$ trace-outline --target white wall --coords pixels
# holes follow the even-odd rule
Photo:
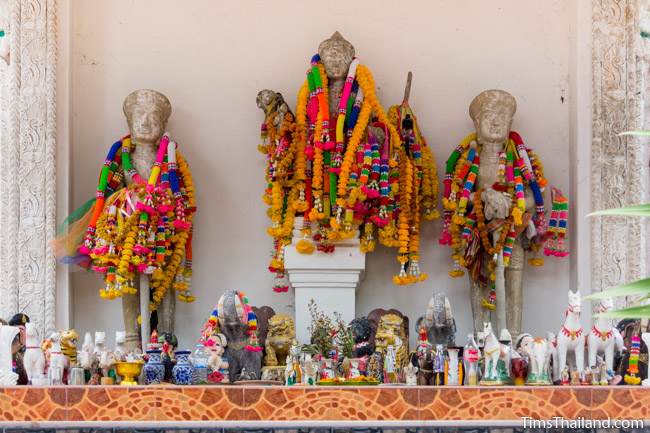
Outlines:
[[[72,0],[71,35],[71,208],[78,206],[94,193],[98,172],[109,145],[127,131],[121,110],[123,98],[135,88],[154,88],[166,94],[174,105],[169,127],[190,162],[198,192],[194,250],[194,287],[199,301],[178,306],[178,334],[182,344],[192,345],[204,319],[223,290],[234,287],[246,291],[254,304],[288,310],[292,297],[271,292],[272,276],[266,270],[270,241],[265,231],[268,224],[262,201],[264,158],[256,149],[262,114],[254,104],[257,91],[266,87],[282,92],[292,105],[310,58],[321,41],[337,29],[354,44],[359,58],[374,71],[379,97],[385,107],[401,101],[407,70],[415,73],[411,103],[437,159],[439,174],[450,151],[473,127],[466,111],[472,98],[486,88],[503,88],[517,97],[519,108],[513,126],[544,159],[549,180],[569,193],[571,171],[569,148],[571,128],[570,47],[576,11],[567,1],[505,0],[412,1],[408,3],[378,0],[313,2],[277,1],[216,1],[132,0]],[[367,276],[359,291],[357,312],[360,316],[377,307],[397,307],[415,320],[434,291],[443,291],[449,296],[457,319],[459,342],[471,328],[468,280],[448,278],[450,250],[437,246],[440,223],[428,223],[423,230],[422,269],[431,276],[426,283],[408,287],[394,287],[389,279],[397,268],[394,252],[381,249],[368,257]],[[545,267],[526,271],[524,328],[536,334],[559,328],[570,282],[569,260],[548,259]],[[102,301],[96,292],[102,283],[96,275],[72,275],[73,324],[78,331],[119,328],[122,323],[120,301]]]

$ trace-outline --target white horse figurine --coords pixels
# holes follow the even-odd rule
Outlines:
[[[69,367],[69,361],[67,357],[62,353],[61,346],[61,338],[60,333],[56,332],[51,335],[50,339],[52,343],[52,345],[49,351],[50,356],[49,363],[49,367],[50,371],[56,371],[57,376],[53,377],[53,379],[61,381],[63,378],[65,370]]]
[[[545,384],[551,384],[549,376],[549,365],[553,350],[552,343],[543,338],[534,338],[532,342],[526,346],[526,349],[530,363],[529,368],[529,382],[527,383],[540,385]]]
[[[580,374],[584,371],[585,334],[580,322],[581,300],[580,291],[573,292],[569,290],[568,295],[568,306],[565,315],[565,320],[556,337],[556,345],[558,364],[553,370],[557,373],[563,371],[566,364],[567,352],[570,350],[574,351],[576,364],[576,369]]]
[[[611,319],[605,318],[596,318],[587,338],[588,352],[588,362],[590,367],[596,366],[597,356],[600,353],[604,353],[604,357],[607,370],[613,370],[614,352],[616,344],[616,338],[614,333]],[[595,313],[602,313],[610,311],[614,306],[613,302],[611,298],[605,298],[596,306]]]
[[[483,350],[484,356],[484,368],[483,381],[499,381],[498,366],[498,360],[504,358],[505,361],[507,347],[500,343],[493,332],[491,322],[484,322],[483,337],[484,335],[484,346]]]
[[[25,324],[26,340],[26,346],[23,360],[24,366],[29,382],[32,383],[32,378],[42,378],[45,373],[45,357],[41,347],[41,343],[36,325],[29,322]]]

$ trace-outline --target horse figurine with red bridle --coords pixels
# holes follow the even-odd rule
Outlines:
[[[576,369],[581,374],[584,369],[585,333],[580,322],[581,302],[580,291],[573,292],[569,290],[568,295],[568,306],[565,315],[565,320],[556,337],[556,345],[558,365],[554,369],[555,372],[560,372],[564,370],[566,363],[567,353],[570,349],[575,353]]]
[[[608,370],[613,370],[614,355],[616,343],[611,319],[599,317],[594,319],[594,323],[587,338],[588,350],[588,359],[590,367],[596,366],[596,358],[599,353],[604,353],[605,363]],[[611,298],[606,298],[601,300],[594,310],[596,314],[608,312],[615,307]]]

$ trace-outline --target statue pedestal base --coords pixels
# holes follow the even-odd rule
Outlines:
[[[302,218],[296,218],[294,236],[292,244],[285,247],[284,259],[286,271],[291,285],[295,291],[295,316],[296,336],[298,341],[303,344],[307,344],[311,341],[308,329],[311,323],[311,318],[308,307],[309,302],[313,299],[316,303],[319,309],[332,317],[334,312],[340,313],[344,321],[348,322],[355,318],[355,300],[357,287],[362,280],[365,267],[365,253],[360,252],[358,238],[349,239],[337,244],[333,253],[324,253],[317,251],[310,255],[300,254],[295,248],[296,243],[301,239],[299,229],[302,225]]]

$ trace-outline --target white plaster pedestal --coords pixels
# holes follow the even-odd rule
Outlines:
[[[359,250],[359,241],[356,237],[337,244],[333,253],[324,253],[317,251],[310,255],[300,254],[295,247],[296,243],[301,239],[300,231],[295,229],[292,244],[285,247],[285,268],[291,285],[295,292],[295,303],[296,335],[299,342],[307,345],[310,341],[308,328],[311,322],[308,304],[313,298],[319,309],[332,317],[334,312],[340,313],[347,323],[355,317],[355,303],[356,291],[363,278],[365,267],[365,254]],[[295,228],[302,227],[302,218],[296,218]]]

